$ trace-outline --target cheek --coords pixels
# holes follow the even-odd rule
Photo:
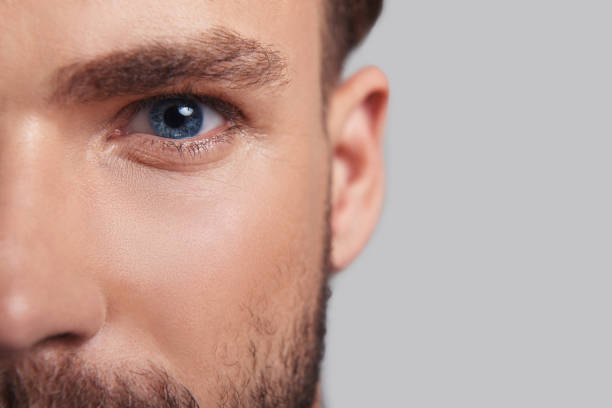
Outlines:
[[[104,198],[98,196],[90,218],[97,221],[92,227],[96,240],[92,252],[98,257],[97,274],[106,289],[110,307],[109,324],[118,326],[126,333],[144,333],[172,365],[178,367],[210,367],[219,356],[219,347],[233,342],[252,327],[253,313],[269,317],[272,325],[282,325],[301,312],[300,299],[318,289],[327,191],[326,169],[314,151],[322,148],[291,146],[281,154],[294,154],[292,162],[271,159],[270,155],[256,151],[249,154],[241,165],[187,178],[174,178],[172,184],[141,180],[138,186],[108,184]]]

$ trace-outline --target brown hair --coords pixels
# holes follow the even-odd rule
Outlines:
[[[366,36],[374,25],[382,10],[383,0],[323,0],[325,4],[325,22],[323,32],[323,88],[325,94],[338,80],[347,56]]]

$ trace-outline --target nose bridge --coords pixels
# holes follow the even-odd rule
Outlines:
[[[52,149],[53,141],[44,136],[49,131],[44,128],[43,121],[32,115],[21,114],[16,112],[0,112],[0,239],[25,240],[34,242],[43,235],[47,225],[52,221],[49,217],[54,211],[56,193],[54,191],[61,180],[60,168],[54,162]]]
[[[104,302],[98,289],[92,281],[87,280],[86,265],[82,265],[77,244],[82,237],[77,237],[73,228],[79,220],[78,206],[70,205],[70,192],[74,189],[69,172],[70,166],[66,164],[65,143],[53,133],[53,127],[40,118],[15,112],[11,116],[0,112],[0,348],[2,352],[26,349],[44,340],[58,335],[71,334],[81,337],[93,335],[104,319]]]

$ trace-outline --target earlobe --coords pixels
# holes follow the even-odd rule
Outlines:
[[[384,182],[383,137],[389,94],[389,86],[385,75],[378,68],[368,67],[355,74],[332,93],[328,113],[328,129],[332,152],[332,195],[331,199],[332,265],[336,271],[342,269],[349,265],[361,251],[367,242],[378,220],[384,196]]]

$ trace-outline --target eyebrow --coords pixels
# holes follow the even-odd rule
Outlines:
[[[277,88],[288,84],[288,80],[286,59],[275,49],[256,40],[244,37],[235,32],[221,28],[214,28],[195,38],[182,39],[178,41],[157,41],[129,49],[116,51],[87,61],[76,62],[58,69],[55,73],[55,86],[50,100],[59,103],[78,103],[98,101],[118,96],[147,94],[189,80],[198,80],[214,82],[230,89]]]

